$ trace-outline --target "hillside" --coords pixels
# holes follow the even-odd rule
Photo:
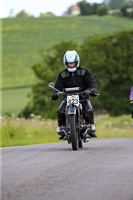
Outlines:
[[[2,41],[3,45],[2,52],[2,73],[3,83],[2,88],[11,88],[9,89],[1,91],[2,99],[2,109],[0,112],[1,115],[8,113],[19,114],[26,105],[28,101],[27,93],[28,95],[32,88],[18,88],[14,89],[11,87],[24,86],[31,85],[35,80],[35,78],[31,66],[41,61],[41,57],[39,51],[41,49],[46,49],[62,41],[67,41],[71,40],[76,42],[79,46],[83,41],[83,40],[89,36],[98,35],[103,35],[108,34],[119,31],[133,29],[133,20],[125,18],[121,18],[110,16],[101,17],[95,16],[85,17],[56,17],[34,18],[21,18],[3,19],[2,36],[3,37]]]
[[[133,22],[131,19],[121,18],[111,16],[107,16],[103,17],[95,16],[85,17],[81,16],[79,17],[56,17],[34,18],[21,18],[3,19],[3,28],[2,26],[3,34],[3,76],[3,83],[2,88],[9,87],[28,85],[32,84],[35,80],[34,75],[30,67],[41,60],[41,57],[39,53],[39,49],[46,49],[55,44],[65,40],[65,41],[72,40],[76,42],[80,45],[85,38],[89,36],[103,34],[107,34],[118,31],[125,30],[133,29]]]

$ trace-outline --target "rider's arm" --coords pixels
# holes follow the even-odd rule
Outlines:
[[[95,88],[97,91],[98,89],[98,85],[96,80],[89,70],[87,68],[85,74],[85,79],[87,87],[88,88],[90,89]]]
[[[59,90],[60,92],[63,91],[64,85],[63,78],[61,77],[61,73],[59,73],[58,77],[55,84],[55,88]],[[54,94],[58,92],[54,90],[53,93]]]

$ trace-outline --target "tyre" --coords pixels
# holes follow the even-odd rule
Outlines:
[[[76,129],[76,115],[70,115],[70,131],[71,135],[72,149],[74,150],[78,150],[78,145],[79,147],[78,140],[78,135]]]

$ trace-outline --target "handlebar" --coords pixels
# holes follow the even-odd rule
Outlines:
[[[81,92],[81,95],[85,93],[86,93],[87,96],[87,94],[91,95],[91,92],[89,90],[85,90]],[[99,96],[99,94],[97,93],[94,94],[97,96]]]
[[[55,87],[54,82],[53,84],[52,82],[48,84],[49,87],[57,91],[58,93],[57,92],[58,96],[62,96],[65,95],[63,96],[70,94],[74,93],[72,94],[78,94],[82,96],[83,95],[87,95],[87,94],[91,95],[91,94],[89,90],[85,90],[81,92],[77,91],[81,89],[82,88],[75,87],[77,88],[69,88],[69,89],[66,93],[66,91],[61,92],[57,89]],[[99,96],[99,94],[97,93],[93,94],[96,96]]]
[[[66,92],[60,92],[60,91],[57,93],[59,97],[71,94],[79,94],[80,97],[80,94],[83,98],[83,94],[85,97],[87,94],[91,95],[90,91],[88,90],[83,90],[85,91],[72,93],[68,92],[70,93]],[[98,92],[97,94],[96,92],[95,96],[99,96]],[[49,99],[52,100],[52,98]]]

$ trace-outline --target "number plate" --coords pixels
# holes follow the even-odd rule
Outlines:
[[[73,104],[77,106],[79,106],[79,95],[73,95],[71,96],[67,96],[67,105],[69,105]]]

